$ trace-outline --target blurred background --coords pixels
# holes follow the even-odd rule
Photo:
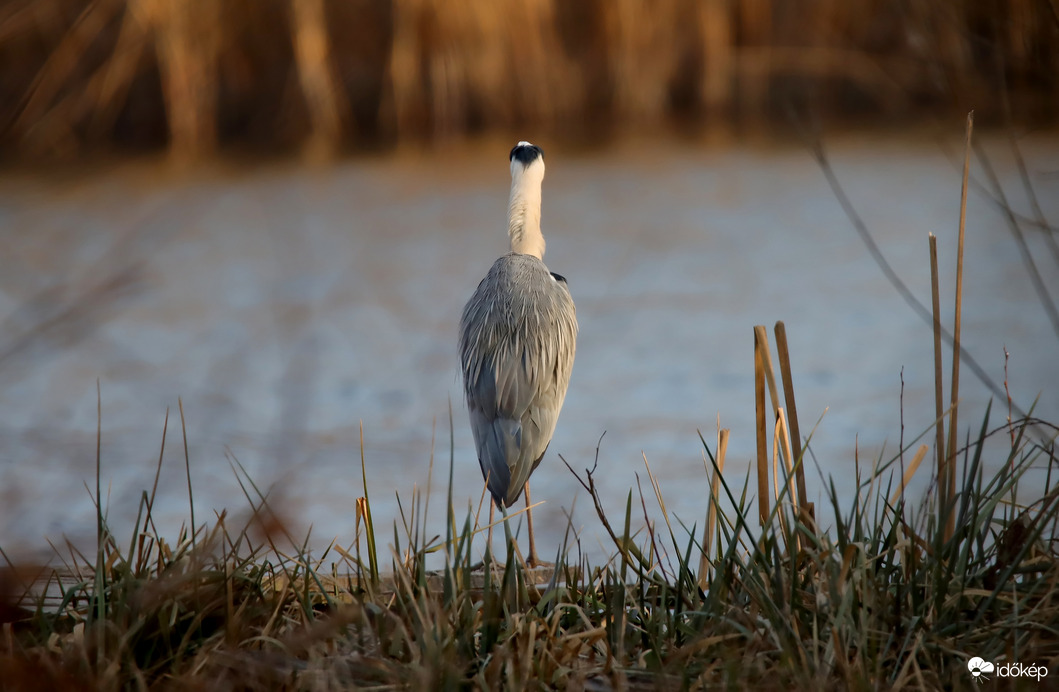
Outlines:
[[[1059,210],[1059,17],[1054,0],[938,2],[715,0],[510,0],[6,0],[0,7],[0,547],[41,546],[43,537],[95,540],[95,512],[85,487],[95,479],[97,423],[104,490],[112,520],[131,520],[163,457],[156,518],[175,527],[188,518],[181,402],[197,513],[248,508],[232,467],[242,465],[298,535],[312,526],[315,546],[352,542],[362,449],[378,523],[388,527],[414,488],[429,488],[440,534],[451,457],[457,510],[480,503],[482,485],[457,378],[455,341],[460,309],[495,257],[506,252],[507,152],[521,138],[546,151],[544,218],[549,268],[569,278],[582,330],[570,393],[548,456],[533,478],[545,556],[571,522],[587,553],[600,549],[593,511],[558,455],[582,470],[599,454],[603,499],[620,510],[650,464],[672,513],[689,526],[703,521],[708,484],[697,430],[713,447],[717,423],[732,429],[728,481],[738,486],[754,452],[752,325],[786,321],[803,435],[812,434],[811,495],[833,474],[842,493],[853,494],[855,464],[890,459],[934,423],[932,334],[873,258],[814,156],[822,154],[898,278],[929,308],[928,232],[939,236],[943,315],[951,325],[965,115],[974,109],[977,127],[965,250],[963,339],[980,372],[963,371],[960,436],[978,431],[991,400],[990,430],[1021,411],[1059,421],[1059,252],[1053,220]]]
[[[922,124],[925,118],[977,112],[980,123],[1052,124],[1059,106],[1059,15],[1053,0],[986,0],[977,2],[705,0],[459,1],[415,0],[7,0],[0,9],[0,127],[5,152],[35,159],[164,149],[186,159],[236,149],[274,154],[308,148],[317,153],[388,150],[399,144],[526,129],[595,144],[614,132],[681,126],[695,132],[722,125],[739,132],[759,126],[790,128],[792,111],[846,123]]]

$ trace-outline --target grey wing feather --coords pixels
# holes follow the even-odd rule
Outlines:
[[[577,326],[575,309],[565,284],[552,277],[540,260],[522,255],[508,255],[498,259],[465,308],[460,331],[460,352],[466,398],[480,464],[496,504],[508,507],[518,499],[529,476],[541,460],[551,439],[568,386],[576,345]]]

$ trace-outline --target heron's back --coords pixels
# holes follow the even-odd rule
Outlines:
[[[540,258],[512,253],[497,259],[465,307],[460,326],[459,348],[467,403],[480,464],[489,481],[490,490],[498,504],[509,505],[515,502],[548,446],[564,400],[575,355],[577,327],[574,305],[564,279],[551,274]]]

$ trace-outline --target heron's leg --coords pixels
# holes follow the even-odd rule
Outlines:
[[[522,559],[521,554],[518,549],[517,543],[511,533],[510,526],[508,519],[509,518],[505,507],[501,504],[500,509],[505,535],[506,560],[512,560],[512,551],[514,551],[514,557],[521,561]]]
[[[491,499],[490,502],[489,519],[488,521],[489,527],[487,533],[487,544],[486,553],[488,561],[492,561],[493,557],[493,544],[492,540],[493,532],[493,526],[495,510],[495,504]]]
[[[527,529],[529,545],[529,550],[527,558],[527,566],[534,567],[540,564],[535,548],[534,534],[532,516],[529,481],[527,481],[525,487],[525,492],[527,511]]]

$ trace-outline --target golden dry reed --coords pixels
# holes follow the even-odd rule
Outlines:
[[[892,3],[877,0],[776,2],[772,0],[509,0],[131,0],[9,0],[0,11],[0,153],[69,158],[95,150],[167,148],[178,158],[197,158],[229,145],[284,152],[299,147],[322,154],[517,128],[596,138],[614,128],[692,124],[783,122],[793,108],[824,116],[905,119],[975,107],[985,119],[1011,113],[1020,120],[1046,121],[1059,111],[1059,17],[1050,3],[1037,1]]]

